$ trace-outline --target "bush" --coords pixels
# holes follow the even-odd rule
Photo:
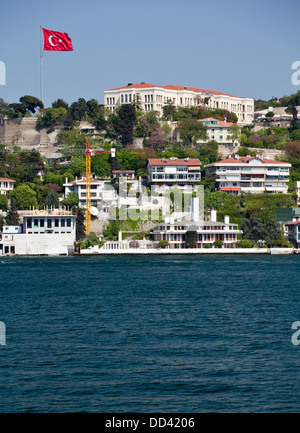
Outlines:
[[[244,239],[239,242],[239,246],[242,248],[251,248],[253,245],[252,241],[248,239]]]
[[[223,246],[223,242],[220,240],[215,240],[213,244],[214,246],[218,247],[222,247]]]
[[[159,241],[158,246],[160,248],[165,248],[169,246],[170,245],[168,241],[164,240],[160,240],[162,241]]]

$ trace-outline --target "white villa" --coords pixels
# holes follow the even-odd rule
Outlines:
[[[169,85],[159,86],[143,82],[138,84],[129,83],[125,86],[111,89],[104,91],[104,104],[110,111],[114,112],[116,108],[123,104],[130,104],[138,97],[144,111],[158,111],[161,115],[163,111],[162,107],[167,104],[172,103],[176,107],[182,107],[201,106],[210,109],[225,109],[236,114],[238,118],[238,123],[242,125],[252,124],[254,117],[254,99],[246,97],[239,97],[217,91],[184,86]]]
[[[195,248],[229,248],[236,247],[237,240],[237,235],[242,233],[237,224],[230,223],[229,216],[225,216],[224,222],[217,222],[216,211],[212,210],[210,221],[206,221],[200,220],[200,213],[193,209],[191,216],[191,221],[182,220],[177,221],[172,217],[166,218],[164,223],[159,223],[157,227],[153,232],[153,247],[157,247],[161,240],[168,241],[170,249],[179,248],[187,248],[187,235],[189,231],[194,233]],[[192,206],[194,209],[198,207],[198,200],[194,198]],[[215,245],[215,241],[220,241],[220,246]]]
[[[108,203],[116,206],[118,201],[117,193],[113,187],[103,180],[99,180],[91,179],[91,205],[96,207],[104,202],[108,202]],[[84,178],[79,179],[75,178],[75,180],[69,182],[67,177],[64,184],[64,196],[66,197],[69,192],[73,192],[77,194],[79,199],[79,207],[86,207],[86,179]]]
[[[207,127],[208,141],[212,140],[216,141],[219,145],[223,145],[233,147],[238,147],[240,143],[236,140],[233,141],[231,137],[230,126],[234,125],[234,123],[220,120],[213,118],[205,118],[198,121]],[[172,135],[172,141],[180,141],[180,137],[177,129],[178,121],[171,121]],[[205,140],[200,139],[196,142],[200,144],[205,144]]]
[[[5,195],[6,195],[13,190],[14,186],[15,180],[6,178],[1,178],[0,176],[0,194]]]
[[[279,161],[271,160],[264,158],[261,154],[254,157],[240,157],[237,155],[221,161],[206,165],[205,167],[206,173],[213,175],[217,184],[217,189],[229,193],[240,194],[241,192],[255,194],[267,192],[268,193],[287,193],[288,189],[289,171],[291,164]]]

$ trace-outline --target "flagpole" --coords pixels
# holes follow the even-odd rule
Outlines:
[[[40,92],[41,100],[43,103],[43,69],[42,64],[43,48],[42,44],[43,40],[42,30],[42,26],[40,26],[40,87],[41,85]]]

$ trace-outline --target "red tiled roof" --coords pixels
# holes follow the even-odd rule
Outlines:
[[[284,225],[289,225],[287,226],[292,225],[300,225],[300,221],[293,221],[295,222],[291,222]]]
[[[112,170],[112,173],[120,174],[125,173],[135,173],[135,171],[133,170]]]
[[[200,166],[201,164],[200,160],[198,159],[180,159],[172,160],[169,158],[159,158],[161,159],[155,158],[151,158],[147,161],[153,166],[179,166],[177,165],[184,166]]]
[[[184,90],[193,92],[202,93],[211,93],[215,95],[224,95],[233,97],[237,97],[232,95],[212,90],[196,88],[193,87],[183,86],[170,85],[160,86],[147,83],[140,83],[138,84],[133,84],[116,88],[109,89],[109,91],[117,90],[134,88],[138,89],[145,88],[161,88],[169,90],[180,91],[184,91]],[[246,97],[242,97],[240,98],[244,98]]]
[[[213,125],[213,124],[210,126],[214,127],[218,126],[220,127],[224,127],[233,125],[233,123],[231,122],[227,122],[223,121],[210,117],[208,118],[198,120],[201,122],[208,121],[217,121],[218,123],[217,125]]]
[[[1,178],[0,176],[0,181],[6,181],[13,182],[17,182],[15,180],[7,178]]]

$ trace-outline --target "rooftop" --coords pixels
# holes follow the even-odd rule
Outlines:
[[[4,181],[8,182],[6,181],[13,182],[17,182],[15,180],[7,178],[4,178],[0,177],[0,181]]]
[[[259,163],[266,164],[270,164],[283,165],[287,167],[291,167],[291,164],[280,161],[268,159],[261,156],[259,157],[252,157],[248,156],[246,157],[240,156],[242,157],[231,157],[211,164],[205,165],[208,166],[217,165],[232,164],[236,164],[240,165],[249,164],[251,165],[252,163],[256,165]]]
[[[177,158],[160,158],[162,159],[156,158],[151,158],[147,161],[153,166],[200,166],[201,164],[200,160],[198,159],[191,159],[187,158],[183,159]]]
[[[135,83],[130,83],[126,86],[115,88],[110,89],[107,91],[122,90],[122,89],[127,90],[132,88],[134,89],[155,88],[159,88],[167,90],[176,91],[187,91],[199,93],[204,93],[216,95],[223,95],[233,97],[237,97],[232,95],[212,90],[205,89],[186,86],[168,85],[160,86],[142,82],[143,83],[133,84]]]

